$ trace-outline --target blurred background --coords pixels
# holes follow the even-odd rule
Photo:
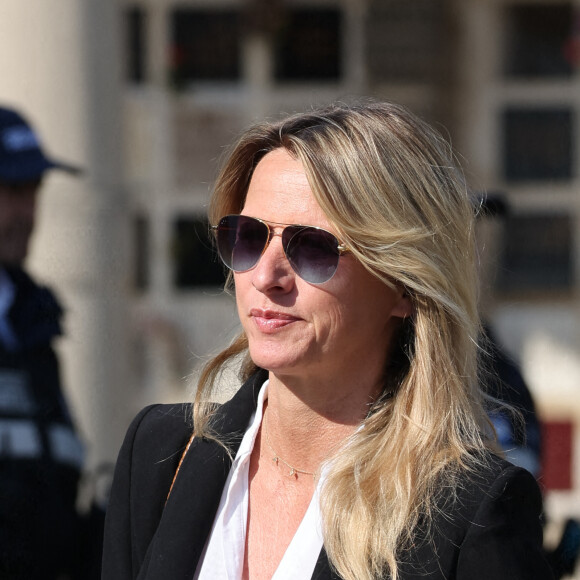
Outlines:
[[[580,131],[580,1],[538,0],[56,0],[2,0],[0,7],[0,103],[21,109],[37,128],[48,151],[86,168],[81,181],[51,174],[42,193],[40,215],[29,267],[40,279],[56,288],[67,309],[66,337],[60,343],[66,390],[87,445],[90,466],[114,460],[130,419],[147,402],[189,400],[194,386],[196,368],[237,332],[233,300],[222,292],[223,272],[210,248],[205,213],[208,195],[223,150],[251,121],[330,101],[367,96],[401,102],[433,124],[451,140],[473,190],[501,198],[507,210],[485,227],[484,249],[493,274],[484,267],[483,308],[499,340],[519,364],[533,394],[543,426],[544,449],[541,482],[545,489],[549,518],[556,523],[571,515],[580,517]]]

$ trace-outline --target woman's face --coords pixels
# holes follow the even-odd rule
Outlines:
[[[257,265],[249,271],[234,274],[238,312],[249,341],[250,354],[255,363],[279,376],[294,375],[310,379],[337,376],[357,369],[375,372],[377,382],[381,378],[393,333],[399,319],[411,313],[411,304],[401,290],[393,290],[369,273],[352,254],[346,253],[340,258],[337,271],[329,281],[317,286],[304,281],[295,273],[284,255],[280,236],[276,235],[271,240]],[[336,233],[313,196],[301,163],[292,157],[283,149],[278,149],[266,155],[258,164],[251,180],[242,214],[277,223],[311,225]],[[276,233],[280,233],[282,227],[276,227]]]

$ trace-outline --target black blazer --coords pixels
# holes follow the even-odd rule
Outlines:
[[[190,405],[154,405],[143,410],[131,424],[119,455],[106,522],[102,580],[191,580],[211,529],[232,460],[223,448],[214,442],[195,440],[186,455],[168,501],[167,497],[178,463],[191,434]],[[547,580],[553,577],[542,555],[541,498],[535,481],[529,473],[498,458],[493,458],[490,468],[465,481],[453,510],[437,517],[434,523],[434,538],[426,542],[418,532],[415,547],[403,556],[400,571],[401,580]],[[234,457],[256,404],[256,397],[266,375],[261,371],[251,378],[230,401],[220,408],[217,430],[228,435]],[[322,549],[311,580],[339,580]]]

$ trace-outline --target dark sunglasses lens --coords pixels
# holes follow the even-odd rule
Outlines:
[[[311,227],[300,227],[290,226],[285,229],[283,235],[283,243],[287,257],[292,267],[299,276],[306,281],[313,284],[320,284],[330,280],[337,270],[340,254],[338,247],[339,243],[335,236],[329,232]]]
[[[249,270],[256,265],[268,241],[269,231],[267,225],[249,216],[226,216],[220,220],[217,231],[217,242],[219,255],[227,267],[238,272]]]

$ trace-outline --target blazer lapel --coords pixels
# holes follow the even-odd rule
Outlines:
[[[340,576],[339,576],[331,569],[327,554],[323,546],[321,551],[316,565],[312,576],[312,580],[341,580]]]
[[[232,461],[230,456],[234,458],[255,406],[258,392],[268,374],[263,370],[251,377],[231,400],[217,411],[213,425],[215,430],[228,444],[230,455],[223,446],[213,441],[205,440],[194,440],[184,459],[154,537],[150,545],[137,580],[192,580],[194,573],[212,527]]]

